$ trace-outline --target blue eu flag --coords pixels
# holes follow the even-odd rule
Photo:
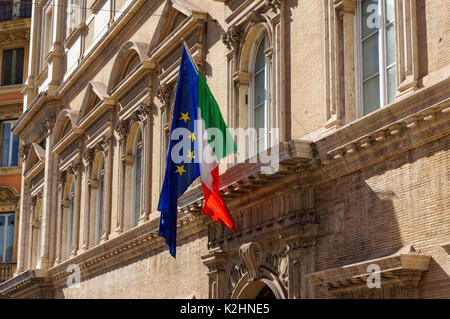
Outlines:
[[[159,201],[158,209],[161,213],[159,235],[165,238],[167,244],[170,248],[170,252],[173,257],[176,257],[177,205],[178,199],[200,175],[200,169],[199,164],[194,163],[194,123],[197,118],[198,108],[198,75],[194,66],[185,48],[184,50],[181,61],[176,93],[171,131],[166,163],[166,169],[164,182]],[[173,132],[180,128],[188,129],[191,134],[191,151],[188,156],[179,154],[183,158],[181,163],[175,163],[172,159],[172,153],[174,146],[178,141],[174,142],[172,136]],[[177,137],[175,133],[174,138]]]

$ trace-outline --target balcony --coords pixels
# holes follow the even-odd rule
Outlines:
[[[20,19],[27,18],[31,18],[32,6],[32,0],[25,0],[21,1],[13,0],[4,0],[0,2],[0,23],[2,22]]]
[[[14,263],[0,263],[0,283],[4,282],[12,278],[15,270],[16,264]]]

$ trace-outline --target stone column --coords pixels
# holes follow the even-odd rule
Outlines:
[[[355,85],[355,41],[354,20],[356,8],[357,5],[355,0],[341,0],[338,12],[339,17],[342,19],[343,35],[343,45],[344,83],[345,87],[344,92],[345,108],[345,123],[348,124],[356,119]]]
[[[26,247],[27,253],[26,260],[27,258],[27,264],[24,269],[31,270],[32,270],[33,264],[32,266],[33,254],[33,231],[34,229],[33,224],[36,212],[36,208],[37,198],[33,197],[30,204],[29,211],[30,212],[28,220],[26,222],[28,230],[28,246]]]
[[[82,252],[87,251],[89,248],[90,214],[91,200],[91,188],[89,183],[92,173],[92,165],[94,158],[95,154],[95,150],[85,150],[84,159],[84,169],[85,173],[84,180],[85,180],[84,185],[85,196],[83,216],[83,225]]]
[[[119,136],[118,142],[119,146],[119,161],[118,165],[119,169],[119,180],[118,184],[120,189],[125,190],[125,163],[123,157],[126,152],[126,144],[129,131],[130,125],[129,121],[121,121],[116,129]],[[117,197],[117,203],[118,211],[116,219],[116,236],[122,234],[124,230],[124,210],[125,192],[120,190]]]
[[[55,178],[54,170],[55,172],[55,157],[52,151],[52,138],[54,126],[55,125],[54,118],[46,121],[45,125],[46,137],[46,152],[44,178],[45,181],[44,186],[42,202],[42,211],[41,234],[42,237],[40,251],[40,256],[36,266],[37,269],[46,270],[50,267],[50,243],[52,240],[50,225],[53,223],[51,221],[54,209],[52,209],[52,206]]]
[[[57,210],[57,217],[56,240],[56,248],[54,266],[58,265],[62,260],[61,252],[62,242],[63,215],[64,207],[63,209],[64,201],[64,186],[66,178],[66,172],[58,172],[58,198],[59,198]]]
[[[104,190],[105,194],[104,217],[103,223],[104,227],[104,232],[101,238],[101,243],[102,243],[108,240],[111,232],[111,219],[112,213],[111,209],[112,205],[111,206],[112,200],[112,163],[113,159],[112,148],[112,136],[107,136],[102,143],[102,147],[105,155],[105,186]]]
[[[21,192],[21,196],[19,220],[19,236],[18,241],[17,262],[17,266],[16,270],[15,277],[24,271],[25,263],[25,244],[27,207],[27,198],[29,194],[29,183],[24,179],[25,173],[25,166],[26,160],[29,150],[29,146],[23,146],[21,149],[21,154],[23,158],[22,171],[22,181],[21,183],[22,187]]]
[[[138,224],[144,223],[149,220],[149,216],[151,212],[151,199],[152,190],[151,186],[152,160],[152,136],[151,132],[152,124],[151,110],[150,106],[144,105],[140,110],[140,115],[142,120],[143,126],[143,178],[142,192],[143,196],[143,206],[141,210],[141,216]]]
[[[166,167],[166,160],[169,138],[170,140],[170,120],[172,93],[172,88],[166,85],[162,85],[158,90],[157,97],[162,104],[160,111],[161,115],[161,164],[160,189],[164,181],[164,175]]]
[[[227,261],[227,254],[219,250],[209,252],[207,255],[202,256],[203,264],[208,267],[209,271],[208,273],[209,281],[209,299],[223,299],[227,298],[226,293],[226,278],[225,269]]]
[[[79,248],[80,230],[80,221],[81,199],[81,163],[77,162],[72,166],[72,170],[74,175],[75,181],[75,185],[74,208],[73,217],[72,244],[72,248],[71,257],[77,256]]]
[[[397,86],[399,91],[403,94],[416,89],[418,84],[419,76],[419,64],[417,30],[416,0],[404,0],[402,1],[395,1],[396,11],[396,19],[395,23],[396,27],[396,39],[397,49],[396,53],[397,63]]]

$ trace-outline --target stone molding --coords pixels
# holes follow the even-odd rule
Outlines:
[[[344,290],[351,289],[356,289],[367,288],[367,281],[369,277],[375,273],[367,271],[370,265],[376,265],[380,267],[381,283],[382,287],[387,285],[396,284],[405,281],[410,281],[419,282],[422,272],[428,271],[431,256],[423,255],[415,252],[413,246],[403,248],[397,253],[393,255],[335,268],[325,270],[313,273],[306,277],[316,286],[322,286],[337,295]]]

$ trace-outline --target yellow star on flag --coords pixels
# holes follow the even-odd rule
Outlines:
[[[194,141],[195,139],[195,133],[193,132],[191,132],[190,135],[191,140]]]
[[[192,160],[196,159],[195,158],[193,150],[192,152],[189,152],[189,154],[190,155],[186,156]]]
[[[182,174],[188,172],[184,169],[184,165],[182,166],[177,166],[178,169],[177,169],[176,173],[179,173],[181,177],[182,175],[184,175]]]
[[[185,122],[186,123],[189,119],[190,121],[189,114],[190,113],[181,113],[181,115],[182,115],[180,120],[184,120]]]

